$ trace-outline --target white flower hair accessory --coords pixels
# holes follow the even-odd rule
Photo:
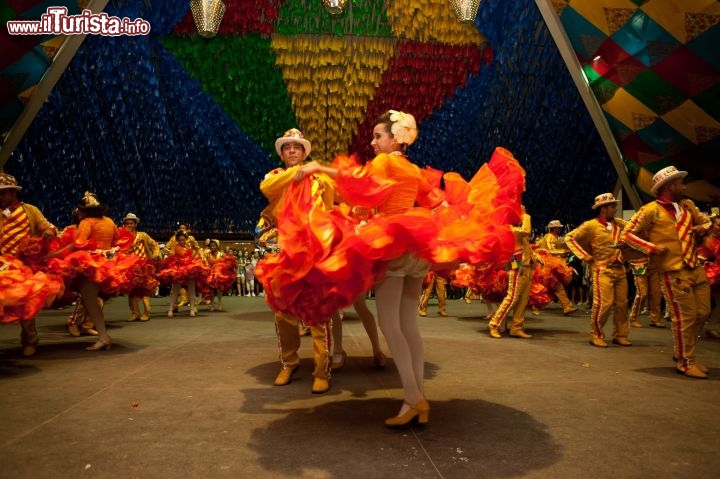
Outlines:
[[[100,204],[94,194],[88,191],[86,191],[83,197],[83,203],[85,207],[95,207],[100,206]]]
[[[401,144],[411,145],[417,137],[418,133],[416,122],[414,116],[400,111],[389,110],[391,123],[391,132],[397,141]]]

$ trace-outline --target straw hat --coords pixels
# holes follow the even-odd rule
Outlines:
[[[123,222],[125,222],[127,220],[133,220],[137,223],[135,224],[139,224],[140,220],[138,216],[137,216],[133,213],[127,213],[125,217],[123,218]]]
[[[601,206],[613,203],[617,203],[619,202],[612,193],[605,193],[595,197],[595,202],[591,209],[595,209]]]
[[[674,179],[679,178],[684,178],[688,173],[687,171],[683,171],[677,170],[677,168],[673,166],[669,166],[658,171],[653,177],[653,185],[651,188],[651,192],[653,195],[657,195],[658,190],[665,184]]]
[[[547,228],[548,229],[558,228],[562,228],[564,225],[558,220],[553,220],[548,223]]]
[[[275,143],[276,152],[282,159],[282,146],[288,143],[294,142],[302,144],[306,155],[309,155],[311,151],[311,143],[305,139],[303,134],[299,129],[293,128],[284,133],[282,137],[278,138]]]
[[[23,189],[17,183],[16,179],[12,176],[4,172],[0,172],[0,190],[9,189],[13,189],[18,190]]]

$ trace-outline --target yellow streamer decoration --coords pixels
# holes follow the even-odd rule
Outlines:
[[[378,37],[287,36],[273,35],[271,44],[276,56],[276,65],[281,68],[298,122],[298,126],[312,145],[312,158],[319,161],[331,161],[334,156],[348,150],[361,122],[365,119],[367,104],[373,97],[395,51],[395,40]]]
[[[387,15],[392,25],[393,35],[398,37],[425,43],[437,42],[452,45],[458,45],[483,44],[486,40],[473,24],[459,23],[449,1],[427,0],[397,0],[393,2],[387,2]]]

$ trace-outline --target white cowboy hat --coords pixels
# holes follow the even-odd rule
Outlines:
[[[305,139],[303,134],[299,129],[293,128],[284,133],[282,137],[276,139],[275,145],[276,151],[282,159],[282,146],[287,143],[296,142],[294,143],[299,143],[303,146],[306,156],[310,154],[311,150],[311,143]]]
[[[139,224],[140,220],[138,216],[137,216],[133,213],[127,213],[123,219],[123,223],[124,222],[127,220],[133,220],[137,223],[135,224]]]
[[[0,172],[0,190],[8,189],[12,189],[19,190],[23,188],[18,185],[16,179],[12,176],[4,172]]]
[[[653,177],[653,185],[651,188],[651,193],[656,196],[659,188],[668,182],[677,178],[684,178],[688,173],[687,171],[683,171],[677,170],[676,166],[669,166],[658,171]]]
[[[595,197],[595,202],[592,207],[593,210],[601,206],[606,205],[612,203],[617,203],[619,202],[612,193],[605,193]]]
[[[548,223],[547,228],[547,229],[558,228],[562,228],[564,225],[558,220],[552,220]]]

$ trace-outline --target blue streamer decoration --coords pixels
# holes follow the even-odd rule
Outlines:
[[[591,208],[595,195],[613,190],[617,176],[601,140],[537,7],[523,2],[508,2],[501,0],[483,0],[475,24],[489,41],[495,56],[493,63],[484,68],[428,119],[422,123],[418,139],[409,152],[410,158],[447,171],[457,171],[468,179],[488,160],[497,145],[511,150],[527,171],[527,187],[523,200],[533,219],[533,227],[539,234],[550,220],[559,219],[568,225],[577,225],[593,215]]]
[[[181,19],[187,9],[177,6],[177,1],[166,2],[176,14],[162,18],[163,2],[154,2],[155,9],[144,10],[145,2],[129,1],[107,8],[110,15],[150,18],[153,34],[148,37],[114,37],[88,36],[8,163],[6,170],[13,173],[24,186],[23,199],[39,206],[50,220],[61,226],[69,224],[71,211],[85,190],[95,191],[110,208],[110,215],[118,220],[130,210],[140,216],[143,230],[166,234],[175,230],[178,223],[188,223],[197,231],[208,233],[242,233],[250,237],[260,212],[267,203],[258,190],[260,180],[274,165],[268,154],[250,139],[200,87],[157,39]]]
[[[70,223],[70,212],[85,190],[93,190],[109,205],[112,216],[118,220],[129,210],[141,216],[143,230],[168,234],[181,222],[191,224],[198,233],[249,233],[266,202],[258,190],[260,179],[277,163],[245,134],[157,40],[170,32],[188,11],[188,0],[113,0],[106,10],[109,15],[149,20],[152,28],[149,37],[88,37],[4,169],[24,184],[23,199],[39,206],[50,220],[61,226]],[[421,135],[409,153],[416,161],[469,177],[489,158],[495,146],[504,146],[513,152],[527,170],[525,202],[539,232],[551,218],[572,226],[590,217],[594,195],[612,190],[617,177],[600,139],[536,7],[522,2],[483,0],[476,24],[491,44],[496,58],[420,126]]]

